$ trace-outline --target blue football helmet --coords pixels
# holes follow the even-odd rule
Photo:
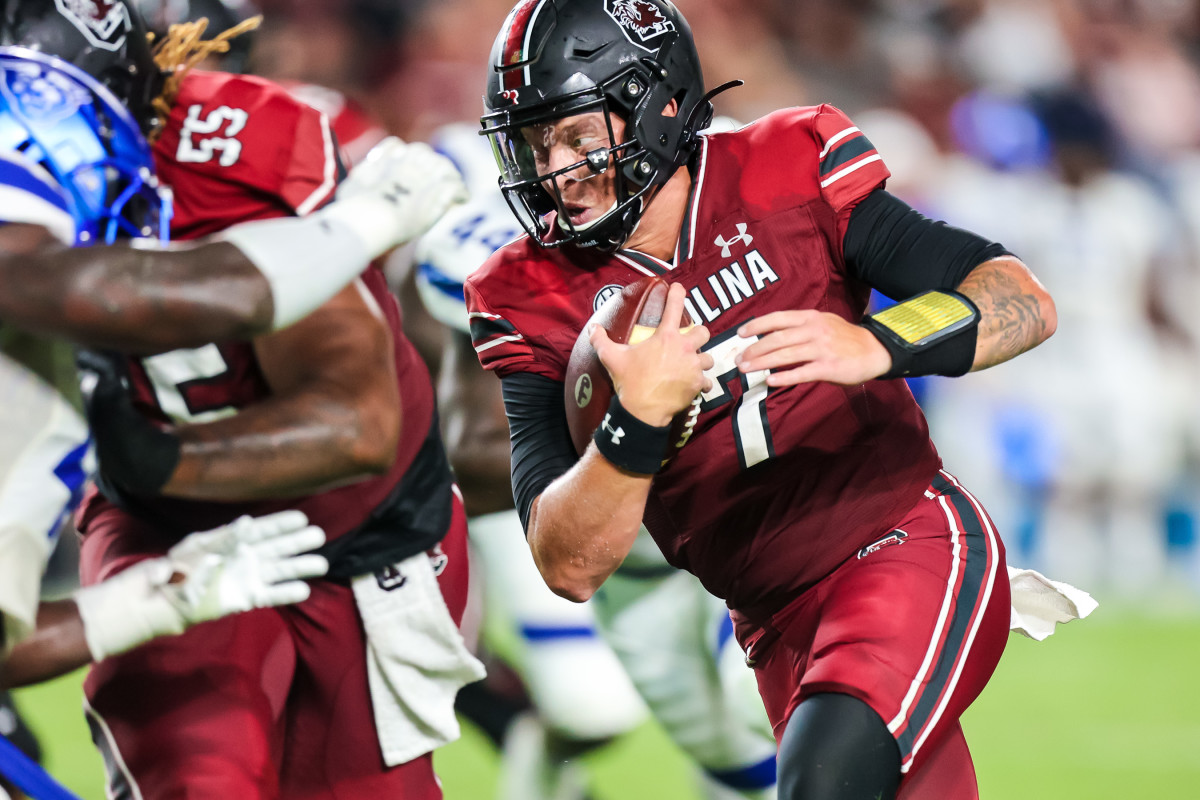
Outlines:
[[[77,228],[76,244],[111,243],[121,238],[154,237],[167,241],[172,207],[170,192],[155,177],[151,150],[134,118],[109,90],[80,69],[60,59],[21,47],[0,46],[0,148],[18,152],[43,167],[67,193]]]

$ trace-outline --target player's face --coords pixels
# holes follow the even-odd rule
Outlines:
[[[614,171],[608,168],[612,161],[605,151],[624,138],[625,122],[611,114],[611,136],[604,112],[597,111],[521,128],[522,136],[531,149],[534,163],[538,173],[543,175],[575,165],[579,166],[555,178],[561,196],[560,213],[566,216],[575,228],[585,227],[601,217],[616,204]],[[586,165],[590,153],[594,163],[603,163],[602,172]]]

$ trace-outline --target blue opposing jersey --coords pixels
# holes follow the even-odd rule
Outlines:
[[[453,124],[439,129],[431,142],[436,150],[452,160],[463,176],[471,196],[470,201],[451,210],[420,240],[416,250],[417,285],[423,304],[439,322],[462,332],[469,332],[463,284],[467,277],[495,251],[524,233],[498,188],[498,169],[487,140],[479,136],[475,127],[467,124]]]
[[[19,153],[0,151],[0,224],[11,223],[24,223],[40,225],[46,228],[65,244],[74,244],[76,237],[76,226],[66,194],[45,170]]]

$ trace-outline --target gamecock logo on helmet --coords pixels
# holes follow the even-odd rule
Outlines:
[[[126,34],[131,27],[131,23],[128,10],[123,3],[113,0],[55,0],[56,5],[62,15],[73,23],[95,47],[115,51],[124,46]]]
[[[666,18],[660,8],[648,0],[605,0],[605,10],[620,26],[631,43],[651,51],[656,50],[659,44],[659,39],[669,32],[675,30],[675,24]]]

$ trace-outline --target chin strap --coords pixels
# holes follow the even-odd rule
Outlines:
[[[684,125],[682,137],[684,142],[694,136],[698,128],[707,127],[711,122],[712,114],[708,114],[702,125],[697,125],[706,109],[710,112],[712,111],[711,100],[717,95],[733,88],[744,86],[744,81],[736,79],[722,84],[707,92],[693,107]]]

